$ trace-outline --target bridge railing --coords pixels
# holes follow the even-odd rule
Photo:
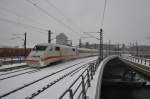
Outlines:
[[[91,85],[91,80],[93,80],[93,76],[94,76],[98,66],[97,63],[98,62],[93,62],[95,63],[90,63],[90,64],[82,73],[69,87],[59,98],[60,99],[67,99],[64,97],[68,97],[70,99],[75,99],[73,98],[80,99],[81,99],[82,96],[82,99],[87,99],[86,94],[86,93],[88,89]],[[69,97],[68,95],[69,93]]]
[[[128,60],[129,61],[133,62],[146,66],[150,66],[150,59],[143,58],[134,56],[120,56],[123,58]]]

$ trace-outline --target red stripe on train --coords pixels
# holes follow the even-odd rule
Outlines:
[[[64,56],[50,56],[48,57],[44,58],[46,59],[42,59],[42,61],[45,61],[49,59],[60,58],[64,58]]]
[[[47,57],[41,60],[44,61],[45,61],[49,59],[53,59],[60,58],[64,58],[66,56],[51,56]],[[27,61],[38,62],[38,60],[25,60]],[[73,55],[66,55],[69,56],[75,56]]]

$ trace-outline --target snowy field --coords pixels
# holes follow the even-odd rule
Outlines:
[[[62,63],[38,70],[36,69],[27,69],[24,71],[11,73],[7,75],[2,75],[0,74],[0,82],[0,97],[3,96],[2,99],[23,99],[29,96],[31,96],[31,94],[37,92],[37,90],[38,90],[49,84],[53,82],[64,75],[77,68],[79,68],[83,65],[87,63],[97,59],[97,57],[88,57],[90,58],[78,59]],[[72,76],[66,76],[66,77],[44,91],[40,94],[35,97],[35,99],[58,99],[58,98],[78,76],[85,70],[87,66],[85,66],[80,70],[76,72],[73,73]],[[17,89],[18,88],[20,88],[20,90],[18,90],[8,95],[5,94],[8,93]],[[11,76],[13,75],[17,75],[17,76],[12,77],[7,79],[3,79],[2,78]],[[28,72],[30,73],[25,73],[21,75],[19,75],[16,74],[22,73],[24,72]],[[62,72],[59,72],[55,74],[56,71],[60,71]],[[22,88],[25,84],[27,86],[23,88]],[[29,72],[29,71],[33,71],[34,72]],[[67,68],[69,69],[65,69],[63,68]],[[65,70],[61,71],[63,69],[64,69]],[[43,80],[38,80],[41,79]],[[68,67],[72,67],[70,68]],[[5,95],[7,96],[4,96]]]

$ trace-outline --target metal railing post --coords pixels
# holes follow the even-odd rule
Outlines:
[[[137,58],[135,58],[135,62],[137,62]]]
[[[90,66],[90,71],[91,81],[93,78],[92,66]]]
[[[142,58],[141,60],[141,65],[142,63]]]
[[[92,68],[93,75],[95,75],[94,64],[92,63],[91,62]]]
[[[91,86],[90,81],[89,70],[87,68],[87,77],[88,87],[90,87]]]
[[[93,63],[94,73],[96,70],[95,63]]]
[[[11,64],[13,64],[13,57],[11,57]]]
[[[19,57],[20,62],[21,64],[21,57]]]
[[[84,76],[82,74],[82,99],[87,99],[86,96],[86,94],[84,82]]]
[[[70,99],[73,99],[73,94],[72,89],[69,89],[69,93]]]
[[[145,63],[144,63],[146,66],[146,61],[147,61],[145,58]]]

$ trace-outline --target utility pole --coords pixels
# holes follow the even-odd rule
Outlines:
[[[79,48],[82,46],[82,42],[80,37],[79,42]]]
[[[138,46],[138,42],[136,40],[136,56],[138,56],[139,52]]]
[[[100,40],[99,53],[99,64],[102,59],[103,61],[103,32],[102,34],[103,30],[101,28],[99,34],[100,32]]]
[[[51,43],[51,35],[52,33],[50,29],[48,32],[48,43]]]
[[[25,50],[24,55],[26,58],[26,41],[27,33],[25,31],[24,38],[24,52]]]
[[[118,51],[118,55],[120,55],[120,53],[119,50],[120,52],[119,44],[120,46],[119,42],[117,46]]]
[[[110,53],[111,51],[111,40],[109,40],[109,54],[108,55],[112,54]]]
[[[124,54],[125,52],[125,44],[124,43],[122,44],[121,53]]]
[[[105,57],[109,56],[108,55],[108,44],[107,41],[104,48],[105,50]]]
[[[115,43],[115,50],[114,54],[117,55],[118,51],[117,53],[117,43]]]

